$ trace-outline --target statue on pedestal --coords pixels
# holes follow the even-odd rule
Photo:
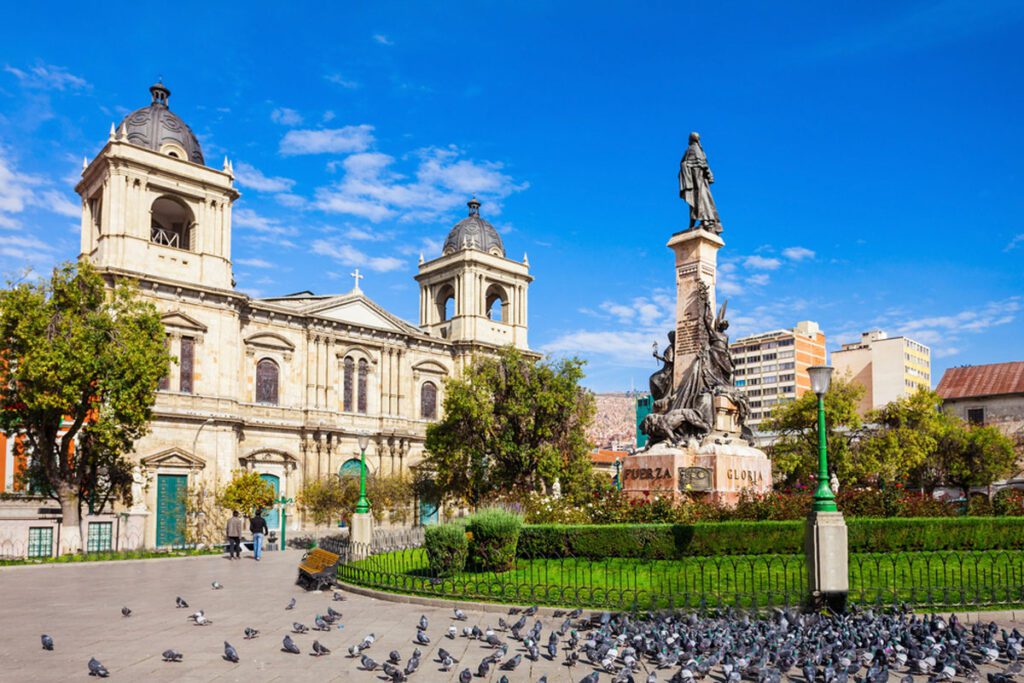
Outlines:
[[[721,235],[722,227],[715,203],[710,191],[710,184],[714,183],[714,176],[709,166],[697,132],[692,132],[689,137],[689,145],[680,163],[679,180],[679,195],[690,205],[690,216],[689,227],[693,228],[699,222],[702,229]]]

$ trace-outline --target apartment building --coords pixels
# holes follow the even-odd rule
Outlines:
[[[838,375],[847,374],[866,389],[857,410],[862,414],[869,410],[881,407],[897,399],[909,395],[920,388],[931,389],[931,352],[929,347],[906,337],[890,337],[883,331],[877,329],[862,333],[860,341],[841,345],[841,349],[832,352],[832,363]]]

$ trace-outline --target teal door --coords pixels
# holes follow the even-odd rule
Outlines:
[[[279,517],[279,513],[276,508],[272,508],[272,510],[264,511],[264,515],[267,525],[269,531],[279,531],[280,522]],[[274,490],[274,494],[275,500],[279,497],[280,493],[279,476],[268,474],[261,474],[261,479],[271,484]]]
[[[420,524],[424,526],[429,525],[437,524],[439,520],[439,501],[431,498],[421,498],[419,507],[420,511]]]
[[[171,475],[159,474],[158,478],[157,497],[157,546],[184,545],[185,503],[185,497],[187,493],[187,475]]]

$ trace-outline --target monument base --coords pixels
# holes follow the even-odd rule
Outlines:
[[[770,461],[763,451],[750,446],[736,436],[720,433],[713,433],[699,442],[692,440],[684,446],[673,446],[665,442],[657,444],[648,450],[626,458],[623,464],[623,491],[632,498],[642,499],[657,496],[671,496],[676,499],[692,495],[703,495],[714,501],[735,505],[744,491],[759,494],[770,492],[772,483]]]
[[[373,521],[371,513],[353,513],[351,520],[349,534],[350,545],[354,557],[361,558],[369,555],[371,545],[373,536],[372,529]]]
[[[812,511],[807,518],[804,546],[809,579],[808,586],[812,608],[828,607],[837,612],[842,612],[845,608],[846,598],[849,591],[848,540],[847,527],[841,512],[816,512]]]

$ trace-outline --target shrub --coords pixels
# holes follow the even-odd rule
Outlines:
[[[969,497],[967,509],[967,515],[974,517],[984,517],[993,515],[993,506],[987,495],[983,494],[973,494]]]
[[[1017,489],[1009,488],[1005,488],[1000,490],[994,495],[992,504],[993,508],[993,513],[1000,516],[1011,515],[1020,515],[1024,514],[1024,491]]]
[[[472,515],[467,520],[466,528],[470,535],[469,552],[469,565],[477,571],[507,571],[514,566],[517,546],[522,525],[522,519],[519,515],[497,508],[483,510]]]
[[[468,554],[468,542],[465,527],[458,524],[447,524],[426,527],[424,531],[424,545],[427,555],[430,569],[436,577],[451,577],[465,570]]]

